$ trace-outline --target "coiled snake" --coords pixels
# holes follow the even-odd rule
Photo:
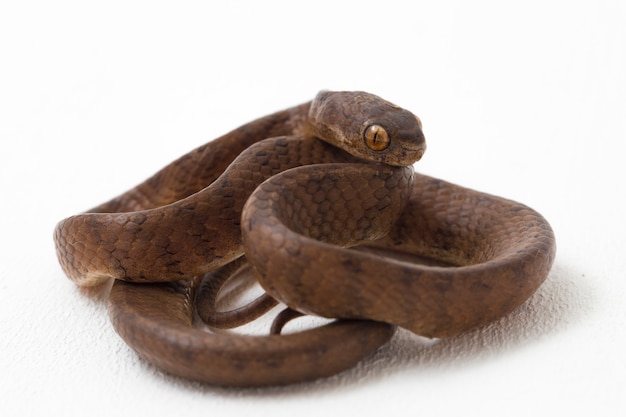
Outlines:
[[[522,304],[546,278],[555,256],[555,240],[551,228],[540,214],[521,204],[414,173],[412,164],[421,158],[426,148],[420,120],[411,113],[367,92],[320,92],[313,101],[257,119],[184,155],[135,188],[87,212],[61,221],[53,234],[62,270],[79,285],[95,285],[114,277],[108,310],[116,331],[140,355],[167,372],[213,384],[246,386],[284,384],[331,375],[351,367],[391,338],[396,325],[428,337],[445,337],[491,322]],[[225,281],[248,267],[268,294],[233,312],[216,312],[215,300]],[[208,332],[193,323],[196,313],[212,327],[231,327],[250,320],[275,305],[277,299],[291,308],[278,316],[271,336],[248,336],[223,332]],[[295,334],[278,335],[283,323],[300,312],[340,319],[327,325]]]

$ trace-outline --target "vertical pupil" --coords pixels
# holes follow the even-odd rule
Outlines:
[[[387,131],[379,125],[372,125],[367,128],[364,134],[364,139],[366,143],[366,146],[375,151],[381,151],[385,149],[389,146],[390,140]]]

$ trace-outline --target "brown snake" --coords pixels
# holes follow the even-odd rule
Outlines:
[[[450,336],[497,319],[523,303],[546,278],[555,255],[555,240],[550,226],[541,215],[519,203],[478,192],[414,173],[412,166],[423,154],[426,146],[418,117],[374,95],[361,92],[320,92],[313,101],[255,120],[181,157],[138,186],[103,205],[58,223],[54,236],[59,260],[66,274],[79,285],[96,285],[110,278],[116,279],[110,295],[109,311],[115,330],[143,357],[170,373],[214,384],[229,385],[260,385],[283,384],[325,377],[350,367],[390,339],[396,325],[428,337]],[[288,335],[249,336],[206,332],[193,324],[196,313],[213,328],[237,326],[263,313],[275,304],[275,299],[300,312],[343,319],[315,329]],[[248,263],[268,295],[236,311],[219,313],[215,307],[218,293],[232,274],[236,274]],[[272,331],[276,334],[293,313],[279,315]]]

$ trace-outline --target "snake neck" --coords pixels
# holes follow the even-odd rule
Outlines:
[[[287,128],[293,136],[310,137],[315,136],[311,128],[309,114],[312,102],[310,101],[293,107],[288,110],[289,114],[287,121]]]

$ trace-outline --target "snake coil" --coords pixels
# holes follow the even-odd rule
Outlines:
[[[137,353],[168,373],[213,384],[239,386],[280,385],[326,377],[351,367],[392,338],[396,325],[428,337],[447,337],[496,320],[525,302],[547,277],[555,255],[555,239],[549,224],[540,214],[522,204],[414,173],[412,165],[422,157],[426,148],[421,121],[411,113],[370,93],[321,91],[313,101],[252,121],[186,154],[134,188],[104,204],[60,222],[53,233],[58,257],[65,274],[79,285],[96,285],[115,278],[109,299],[109,313],[116,331]],[[253,274],[267,293],[245,307],[225,313],[216,309],[218,295],[229,280],[237,280],[244,270]],[[197,314],[213,329],[234,327],[262,315],[280,301],[290,308],[278,316],[269,336],[248,336],[199,328],[193,319]],[[303,313],[338,319],[329,324],[299,333],[279,335],[284,322]]]

